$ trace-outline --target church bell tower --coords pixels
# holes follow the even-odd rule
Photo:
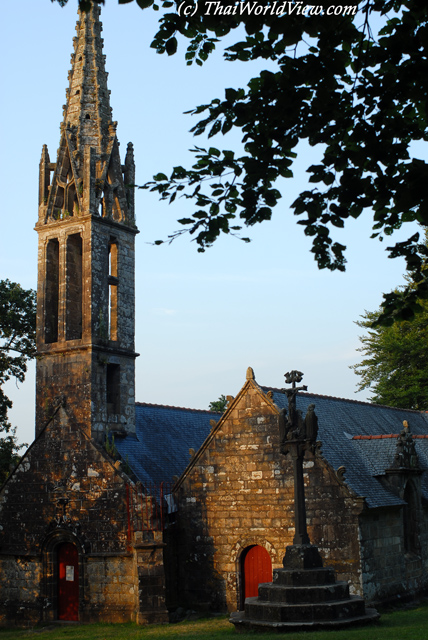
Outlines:
[[[135,169],[132,143],[128,144],[124,164],[121,164],[115,123],[112,118],[102,44],[99,5],[94,3],[88,12],[81,12],[74,44],[59,147],[55,163],[51,162],[45,144],[40,163],[38,233],[38,278],[36,404],[36,437],[42,431],[60,402],[64,404],[71,425],[77,425],[100,443],[107,431],[125,435],[135,431],[135,331],[134,240],[137,232],[134,213],[134,193]]]

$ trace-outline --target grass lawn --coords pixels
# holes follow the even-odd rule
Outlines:
[[[289,640],[428,640],[428,603],[415,608],[383,614],[378,625],[340,631],[291,633],[283,634],[255,634],[251,633],[237,634],[226,616],[168,625],[138,626],[131,624],[54,625],[25,630],[0,629],[0,640],[18,640],[22,639],[39,640],[157,640],[161,639],[196,640],[254,640],[258,637],[262,640],[278,640],[282,635]]]

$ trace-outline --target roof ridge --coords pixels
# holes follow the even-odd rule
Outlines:
[[[353,399],[314,393],[310,392],[299,392],[298,396],[310,397],[315,396],[320,398],[337,400],[347,402],[373,407],[380,408],[387,408],[393,410],[410,412],[418,414],[423,414],[428,413],[427,411],[394,407],[387,405],[378,404],[360,400]],[[275,392],[281,393],[284,391],[278,388],[262,385],[261,384],[261,388]]]
[[[181,407],[172,405],[168,405],[155,403],[139,402],[135,402],[135,405],[138,406],[157,407],[162,408],[179,410],[195,412],[202,413],[206,413],[220,416],[224,414],[221,412],[217,412],[209,410],[192,408],[188,407]]]
[[[389,439],[398,438],[400,434],[383,434],[381,435],[355,435],[351,438],[354,440],[365,440],[384,439]]]
[[[368,440],[383,439],[387,439],[398,438],[400,434],[383,434],[381,435],[356,435],[351,438],[354,440]],[[410,434],[411,435],[413,439],[428,439],[428,435],[424,435]]]

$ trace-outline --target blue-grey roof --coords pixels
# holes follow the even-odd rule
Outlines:
[[[345,480],[348,485],[358,496],[365,497],[368,507],[390,506],[403,504],[403,501],[382,485],[378,477],[384,475],[386,469],[392,466],[396,450],[396,438],[378,438],[354,439],[354,436],[375,436],[399,434],[403,428],[403,420],[407,421],[413,435],[428,435],[428,415],[422,412],[394,408],[362,402],[300,392],[297,397],[297,408],[304,416],[309,404],[314,403],[319,427],[318,438],[322,443],[322,455],[335,470],[342,466],[346,469]],[[415,439],[420,466],[428,470],[428,438]],[[273,390],[273,400],[280,409],[289,406],[286,396],[277,390]],[[428,474],[424,472],[422,483],[424,497],[428,500]]]
[[[297,408],[305,415],[308,405],[314,403],[319,425],[318,439],[322,442],[322,455],[335,471],[345,466],[345,481],[352,491],[365,499],[370,508],[403,504],[402,500],[380,482],[380,478],[392,464],[396,450],[396,438],[368,438],[368,436],[389,436],[400,433],[406,419],[413,435],[428,436],[428,417],[425,413],[388,407],[362,402],[301,392],[297,397]],[[136,403],[136,435],[116,439],[116,446],[123,460],[127,461],[138,479],[145,485],[172,482],[174,476],[180,477],[190,461],[189,449],[198,450],[210,432],[210,419],[220,420],[221,414],[213,412],[150,404]],[[428,437],[415,440],[420,467],[428,470]],[[273,388],[273,400],[279,409],[289,406],[286,395]],[[428,472],[424,472],[422,480],[423,495],[428,501]],[[355,436],[367,436],[356,440]],[[270,388],[262,387],[266,391]]]
[[[139,480],[144,484],[153,484],[158,485],[162,482],[172,482],[174,476],[180,476],[190,461],[189,449],[193,447],[197,451],[204,441],[210,431],[210,419],[218,420],[222,415],[215,412],[141,403],[136,403],[136,436],[129,435],[124,438],[117,438],[115,444],[123,460],[127,462]]]

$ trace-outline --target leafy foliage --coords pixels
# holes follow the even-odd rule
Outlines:
[[[364,355],[363,360],[358,364],[351,367],[361,378],[359,390],[370,388],[374,394],[372,401],[376,403],[403,408],[422,410],[428,410],[428,390],[426,382],[428,374],[428,358],[426,346],[428,338],[428,302],[422,301],[423,310],[410,321],[402,321],[396,322],[391,326],[378,325],[375,329],[372,328],[373,322],[377,320],[380,312],[365,312],[362,320],[357,322],[358,326],[368,330],[366,334],[359,338],[363,346],[359,349]]]
[[[391,325],[380,324],[379,319],[382,309],[372,312],[366,311],[357,325],[369,331],[359,338],[363,346],[358,350],[364,354],[362,362],[351,367],[361,378],[359,390],[370,388],[374,393],[373,402],[397,407],[428,411],[428,391],[426,383],[428,372],[428,358],[426,348],[428,337],[428,300],[419,300],[420,312],[410,320],[398,321]],[[406,291],[414,289],[414,284],[406,274],[407,289],[400,288],[395,291],[397,297],[406,295]],[[428,262],[425,257],[422,269],[425,273],[428,269]],[[424,246],[428,247],[428,230],[425,230]]]
[[[228,402],[226,396],[222,394],[217,401],[214,401],[210,402],[209,406],[209,410],[212,411],[224,413],[227,407]]]
[[[19,383],[24,381],[28,360],[36,356],[35,334],[36,316],[36,293],[32,290],[23,290],[19,284],[3,279],[0,283],[0,432],[6,434],[0,438],[0,483],[6,479],[9,470],[9,466],[17,461],[17,452],[23,445],[17,446],[16,429],[12,428],[7,418],[7,413],[13,403],[5,394],[2,388],[5,382],[14,377]]]
[[[235,129],[241,132],[244,149],[242,153],[210,147],[194,147],[195,161],[190,170],[178,165],[169,176],[162,171],[144,186],[172,204],[179,194],[192,202],[193,213],[178,221],[183,228],[169,236],[169,241],[187,231],[193,236],[202,252],[222,234],[239,234],[243,228],[270,219],[282,196],[275,184],[282,178],[290,178],[298,144],[303,140],[316,149],[321,159],[307,168],[313,188],[304,190],[291,206],[306,234],[313,239],[312,251],[320,269],[345,270],[345,246],[331,236],[335,229],[344,227],[347,218],[357,218],[367,209],[373,214],[373,237],[383,240],[408,221],[428,225],[428,197],[425,185],[428,178],[428,163],[416,156],[414,142],[427,142],[428,109],[426,86],[421,80],[428,74],[428,4],[423,0],[353,0],[347,3],[348,11],[327,16],[327,8],[339,3],[317,0],[317,7],[324,7],[324,14],[310,7],[303,13],[303,3],[286,3],[288,14],[277,16],[272,3],[266,3],[266,11],[258,15],[244,7],[257,4],[227,0],[216,3],[200,0],[196,11],[186,11],[182,2],[137,0],[138,6],[163,11],[152,45],[159,53],[175,54],[181,37],[190,41],[185,56],[187,64],[202,65],[221,38],[236,29],[236,43],[224,50],[227,61],[265,60],[273,70],[264,70],[244,88],[226,88],[224,97],[194,108],[190,113],[202,117],[192,129],[194,135],[208,134],[208,139]],[[406,240],[388,248],[391,257],[404,257],[416,286],[401,296],[394,292],[386,296],[379,322],[410,318],[418,308],[417,299],[428,298],[428,281],[421,272],[421,246],[416,232]]]

